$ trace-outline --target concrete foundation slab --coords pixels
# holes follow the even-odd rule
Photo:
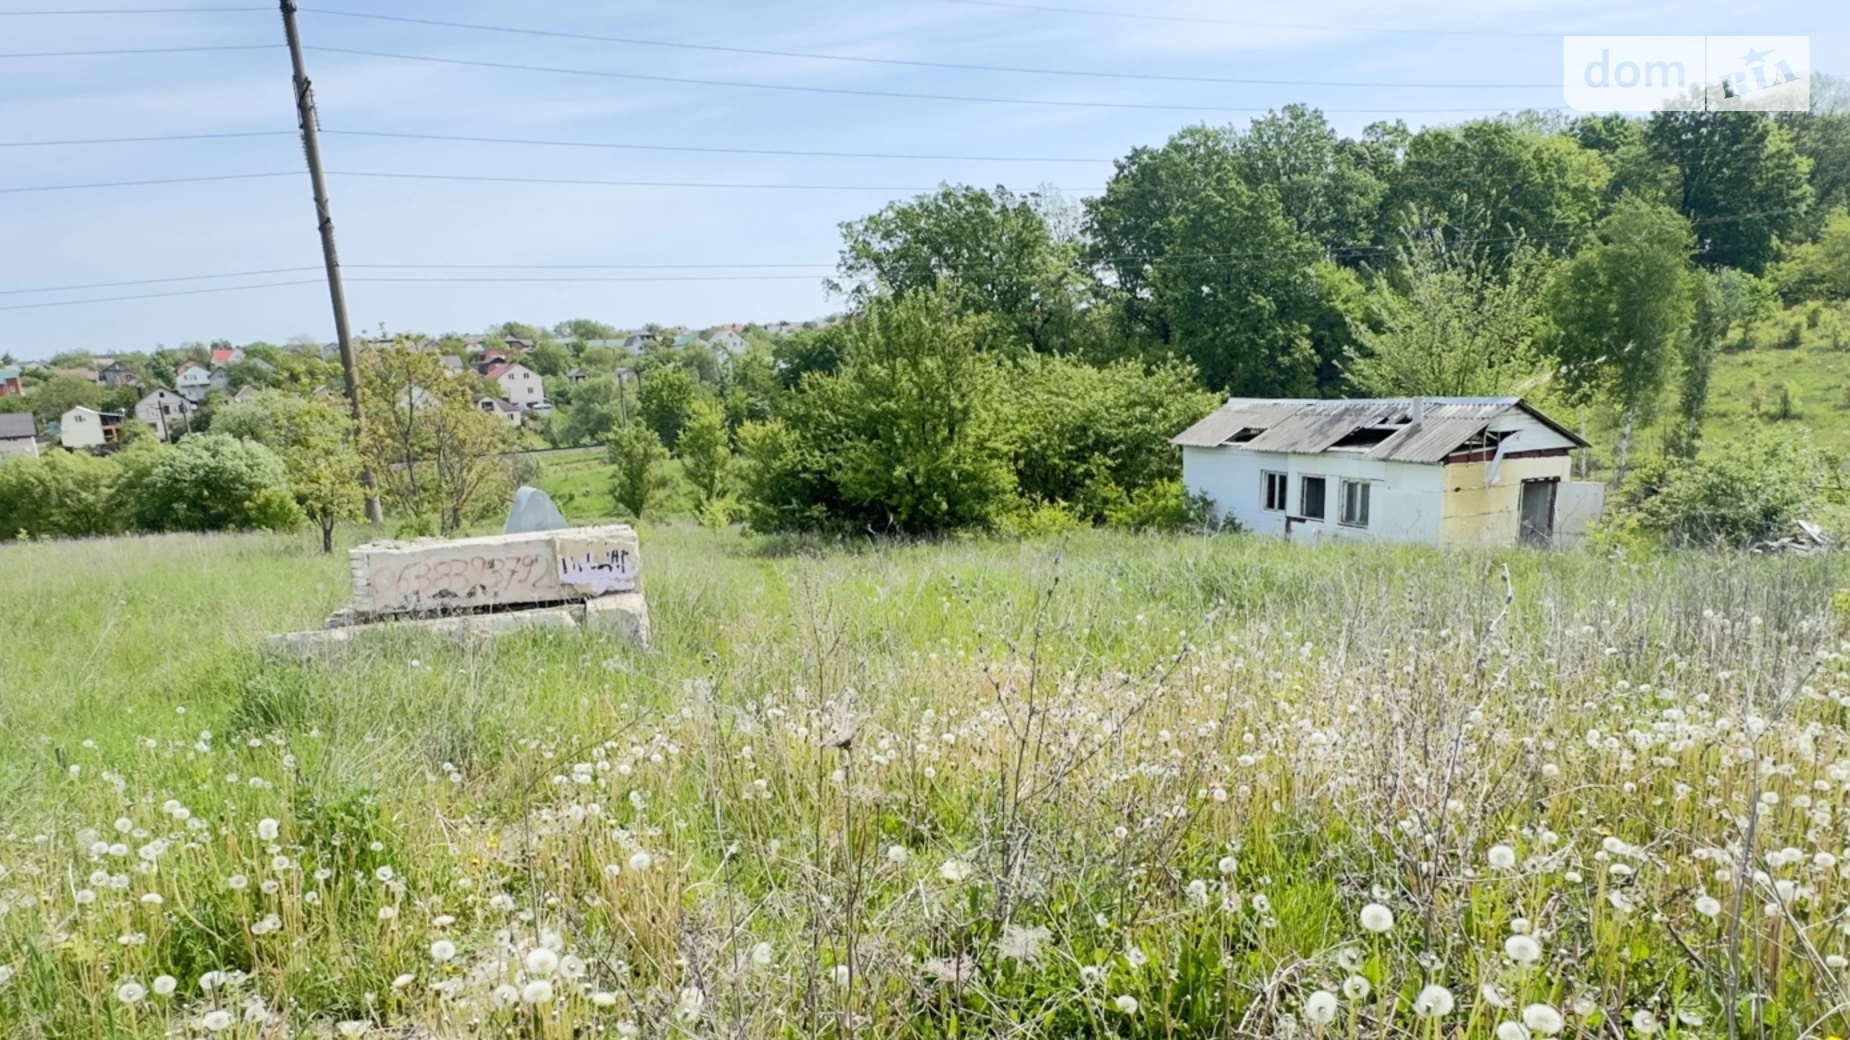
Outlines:
[[[359,617],[466,611],[530,604],[545,604],[637,590],[640,566],[639,545],[635,531],[627,524],[458,539],[424,539],[363,544],[350,552],[353,595],[350,610]]]

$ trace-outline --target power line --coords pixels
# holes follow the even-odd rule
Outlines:
[[[931,188],[873,185],[809,184],[797,183],[754,183],[663,181],[612,179],[523,177],[484,175],[406,173],[369,171],[329,171],[330,175],[339,177],[518,184],[710,189],[825,191],[866,191],[916,193],[936,190]]]
[[[1096,158],[892,153],[668,145],[407,133],[401,132],[325,129],[322,133],[331,135],[488,144],[721,154],[782,156],[790,157],[902,160],[1065,163],[1101,164],[1116,161],[1109,158]]]
[[[70,57],[110,56],[239,51],[278,49],[272,44],[252,44],[248,45],[227,45],[91,50],[0,53],[0,59],[59,58]]]
[[[1438,35],[1559,39],[1562,34],[1511,30],[1428,29],[1289,22],[1270,22],[1112,10],[996,0],[945,0],[943,2],[998,9],[1191,24],[1209,24],[1257,28],[1302,29],[1352,33],[1404,34],[1426,36]]]
[[[295,136],[295,131],[279,130],[275,131],[260,131],[134,136],[126,137],[0,142],[0,148],[15,148],[61,146],[104,145],[134,143],[169,142],[222,139],[279,136]]]
[[[1008,104],[1045,107],[1138,110],[1236,112],[1247,113],[1271,111],[1264,106],[1225,106],[1017,98],[882,91],[867,89],[706,79],[477,60],[319,46],[308,48],[317,52],[452,65],[686,85],[893,99]],[[1325,113],[1407,115],[1416,114],[1451,114],[1488,111],[1484,106],[1460,108],[1324,108]]]
[[[1411,83],[1267,79],[995,65],[870,57],[683,42],[410,17],[313,7],[303,9],[312,14],[488,32],[612,43],[636,46],[887,66],[1034,75],[1173,82],[1324,87],[1378,87],[1501,89],[1557,87],[1556,83],[1526,84],[1498,83]]]
[[[97,16],[167,14],[228,13],[242,13],[271,11],[266,7],[241,6],[237,7],[184,7],[95,9],[33,10],[0,10],[0,17],[11,16]]]
[[[12,304],[0,306],[0,311],[8,311],[82,305],[197,295],[292,286],[319,285],[325,284],[320,278],[303,280],[173,291],[169,292],[22,304]]]
[[[213,175],[112,182],[99,182],[0,188],[0,193],[6,194],[162,185],[259,179],[298,176],[295,171]]]
[[[298,273],[321,270],[317,267],[296,267],[204,275],[179,276],[145,279],[19,289],[0,290],[0,295],[18,295],[35,293],[75,291],[192,281],[200,281],[239,277],[252,277]]]

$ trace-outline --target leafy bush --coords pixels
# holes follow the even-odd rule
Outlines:
[[[669,486],[669,477],[661,470],[669,455],[654,430],[641,423],[633,422],[611,434],[607,451],[608,459],[615,468],[610,490],[614,499],[631,517],[640,519],[651,501]]]
[[[1659,536],[1667,545],[1742,548],[1781,537],[1791,532],[1794,522],[1839,503],[1843,494],[1837,460],[1808,446],[1805,438],[1760,434],[1747,440],[1717,446],[1694,460],[1654,460],[1637,469],[1618,522],[1622,527]]]
[[[303,523],[304,517],[292,494],[283,460],[268,448],[256,442],[216,433],[188,437],[158,459],[143,479],[133,506],[136,526],[149,531],[203,531],[245,529],[288,529]]]
[[[1175,531],[1191,528],[1206,528],[1211,520],[1211,506],[1205,496],[1188,494],[1180,480],[1164,480],[1138,489],[1117,505],[1107,511],[1106,520],[1111,526],[1142,530]]]
[[[36,458],[12,458],[0,463],[0,537],[83,537],[118,533],[123,529],[122,514],[112,506],[119,467],[110,460],[82,453],[53,451]]]

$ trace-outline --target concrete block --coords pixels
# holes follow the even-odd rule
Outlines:
[[[272,651],[292,656],[309,657],[331,656],[351,650],[355,645],[388,634],[423,633],[447,636],[461,642],[492,639],[513,633],[538,629],[579,630],[583,607],[574,605],[505,612],[392,620],[325,628],[273,636],[268,644]]]
[[[583,606],[583,626],[586,631],[614,634],[646,650],[651,644],[651,626],[646,601],[641,593],[621,593],[588,600]]]
[[[637,535],[627,524],[458,539],[421,539],[405,542],[381,542],[360,546],[349,553],[353,587],[352,611],[361,617],[479,610],[483,608],[556,603],[636,591],[639,580],[640,559]]]

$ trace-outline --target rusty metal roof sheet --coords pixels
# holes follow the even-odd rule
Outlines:
[[[1369,427],[1398,427],[1383,440],[1366,450],[1365,457],[1387,461],[1440,462],[1497,418],[1513,410],[1523,410],[1578,445],[1585,445],[1579,437],[1515,397],[1461,398],[1318,400],[1234,398],[1213,414],[1177,436],[1172,443],[1196,447],[1230,446],[1253,451],[1305,454],[1324,453],[1351,434]],[[1243,430],[1258,430],[1257,435],[1235,445],[1228,443]],[[1417,405],[1422,419],[1417,425],[1412,422]]]

